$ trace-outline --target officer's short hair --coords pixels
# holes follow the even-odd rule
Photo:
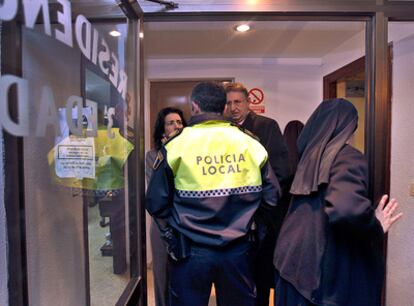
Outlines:
[[[247,101],[248,95],[248,91],[246,87],[243,84],[235,82],[236,83],[227,83],[225,86],[225,90],[226,94],[230,92],[242,92],[245,97]]]
[[[193,88],[191,96],[191,100],[197,104],[203,112],[207,112],[218,113],[222,114],[224,110],[226,103],[226,94],[223,85],[213,82],[203,82],[198,84]]]

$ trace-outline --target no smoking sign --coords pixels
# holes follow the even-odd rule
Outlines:
[[[257,113],[263,113],[265,112],[264,95],[264,91],[258,88],[252,88],[248,93],[248,97],[250,104],[250,109]]]

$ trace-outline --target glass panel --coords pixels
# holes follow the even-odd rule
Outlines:
[[[137,173],[135,163],[130,161],[136,152],[134,138],[136,93],[137,21],[95,23],[88,21],[82,14],[82,6],[77,7],[69,1],[60,1],[46,7],[25,0],[21,18],[22,75],[1,75],[0,123],[9,134],[23,137],[24,188],[29,301],[31,305],[115,305],[133,277],[137,277],[137,244],[130,245],[130,233],[137,228],[136,207],[136,196],[135,185]],[[7,99],[15,102],[19,117],[17,121],[10,120]],[[14,19],[12,10],[0,11],[0,17]],[[0,211],[1,227],[4,214]],[[95,8],[99,7],[99,1],[94,1]],[[130,219],[131,206],[135,213]],[[111,1],[112,9],[118,7]],[[13,7],[13,1],[5,1]]]
[[[97,135],[94,140],[95,170],[96,175],[92,180],[84,179],[83,198],[88,207],[88,234],[90,285],[91,305],[114,305],[130,280],[130,260],[128,235],[129,231],[128,224],[128,193],[127,169],[126,163],[134,147],[133,142],[132,122],[128,115],[128,104],[131,104],[131,99],[128,93],[118,89],[126,81],[126,41],[128,33],[128,24],[94,24],[96,30],[104,34],[110,53],[112,68],[118,71],[114,74],[105,75],[101,68],[84,59],[83,64],[84,82],[83,86],[86,99],[97,102]]]
[[[414,93],[414,22],[390,22],[389,27],[389,42],[392,49],[391,74],[392,93],[391,102],[392,106],[391,163],[390,179],[391,185],[391,196],[396,198],[402,204],[400,208],[404,215],[397,225],[388,234],[386,305],[411,305],[414,298],[414,280],[412,276],[414,272],[414,257],[406,255],[414,253],[414,225],[412,221],[414,214],[414,166],[413,159],[414,149],[413,126],[414,105],[413,101]]]
[[[45,305],[52,304],[57,300],[62,300],[65,305],[74,304],[85,304],[87,291],[85,273],[87,266],[85,259],[86,250],[84,231],[84,202],[81,194],[64,183],[69,180],[71,175],[63,166],[55,162],[55,156],[62,156],[64,147],[60,148],[56,145],[67,141],[66,148],[71,149],[70,139],[77,141],[77,137],[70,138],[65,118],[65,106],[70,97],[81,97],[81,52],[77,49],[69,47],[45,34],[43,26],[39,25],[34,29],[22,28],[23,73],[22,77],[27,80],[30,102],[27,106],[30,114],[30,126],[33,132],[24,138],[24,158],[26,209],[28,277],[29,300],[35,305]],[[86,153],[85,164],[94,158],[90,149]],[[92,148],[92,140],[83,145],[88,149]],[[36,125],[39,137],[35,136]],[[45,118],[38,118],[41,113]],[[77,160],[68,158],[67,161]],[[83,103],[80,98],[81,108]],[[55,124],[55,129],[50,123]],[[90,162],[89,167],[94,163]]]

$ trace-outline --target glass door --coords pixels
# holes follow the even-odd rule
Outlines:
[[[22,242],[22,262],[27,266],[22,271],[23,282],[15,283],[23,286],[23,305],[124,305],[144,283],[141,252],[144,248],[140,230],[142,205],[140,136],[141,112],[139,79],[140,9],[137,3],[131,4],[127,1],[97,1],[87,4],[83,1],[62,1],[47,5],[26,1],[6,1],[2,12],[2,53],[15,59],[2,66],[1,84],[3,104],[0,117],[4,130],[20,144],[14,147],[5,142],[5,152],[13,151],[19,171],[14,174],[19,177],[20,196],[16,201],[22,202],[20,214],[22,229],[19,238]],[[18,42],[19,50],[13,49],[11,41]]]

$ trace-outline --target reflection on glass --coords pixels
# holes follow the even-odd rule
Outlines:
[[[125,45],[126,25],[109,24],[96,26],[103,33],[109,33],[111,28],[116,28],[122,35],[118,37],[106,36],[108,48],[118,55],[117,59],[112,58],[108,63],[109,69],[107,76],[88,61],[84,61],[85,87],[85,98],[97,103],[97,134],[94,138],[95,162],[95,179],[85,178],[82,181],[83,198],[88,207],[89,267],[91,305],[114,305],[118,300],[130,279],[130,272],[128,238],[128,201],[127,160],[134,147],[132,138],[133,135],[128,127],[128,103],[129,95],[125,94],[125,100],[114,84],[113,76],[121,69],[125,70]]]
[[[38,25],[33,29],[22,28],[23,78],[27,80],[29,101],[28,106],[30,133],[23,141],[25,207],[27,252],[28,289],[31,305],[53,305],[59,300],[64,301],[61,305],[85,305],[86,290],[85,285],[85,253],[83,213],[84,207],[83,198],[73,193],[72,188],[54,183],[51,176],[52,168],[48,160],[49,152],[56,146],[56,137],[66,132],[60,130],[59,109],[65,109],[68,100],[76,95],[81,101],[80,69],[81,55],[79,50],[67,46],[44,34],[42,25]],[[61,154],[70,155],[70,150],[62,150]],[[35,127],[42,125],[40,130]],[[68,174],[63,171],[62,176]]]
[[[24,78],[28,80],[30,126],[41,127],[36,129],[36,137],[29,136],[24,139],[26,197],[30,200],[27,209],[29,292],[33,303],[37,305],[52,305],[61,295],[72,305],[85,305],[89,295],[91,305],[115,305],[125,289],[130,279],[130,271],[127,161],[134,148],[131,130],[132,122],[128,118],[129,97],[123,83],[126,79],[125,67],[127,26],[118,24],[94,25],[105,44],[98,49],[96,63],[82,55],[79,51],[52,40],[36,29],[23,31]],[[109,37],[109,28],[116,28],[122,35],[118,37]],[[47,290],[60,281],[63,285],[56,285],[61,289]],[[56,280],[50,285],[49,280]]]
[[[61,134],[56,137],[55,146],[49,151],[48,158],[52,180],[54,184],[71,188],[72,192],[82,197],[87,209],[89,253],[90,293],[92,305],[115,304],[125,288],[129,280],[129,254],[127,246],[127,202],[126,189],[127,185],[125,164],[133,148],[127,126],[127,103],[109,78],[124,68],[118,62],[124,62],[122,50],[122,37],[107,41],[107,48],[119,56],[120,60],[116,59],[116,67],[113,61],[106,62],[103,70],[107,69],[108,76],[86,59],[82,59],[81,69],[85,81],[84,86],[85,98],[91,106],[84,107],[77,105],[68,112],[67,107],[58,109]],[[118,25],[118,29],[123,29],[125,35],[125,27]],[[102,26],[103,31],[112,26]],[[69,113],[71,119],[67,119]]]

